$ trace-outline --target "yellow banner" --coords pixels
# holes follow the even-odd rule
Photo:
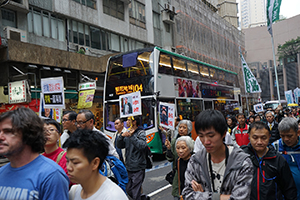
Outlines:
[[[94,93],[95,95],[95,90],[82,90],[84,91],[79,91],[78,105],[77,108],[79,109],[88,108],[92,107],[93,103]]]

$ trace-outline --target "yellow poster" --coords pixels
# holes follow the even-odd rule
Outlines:
[[[79,91],[78,105],[77,108],[80,109],[88,108],[92,107],[93,103],[94,93],[95,95],[95,90],[82,90],[84,91]]]

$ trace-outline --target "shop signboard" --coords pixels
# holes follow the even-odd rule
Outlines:
[[[9,104],[22,103],[27,101],[27,95],[26,91],[27,87],[27,80],[23,80],[21,81],[17,81],[8,83],[9,97]]]
[[[77,108],[79,109],[88,108],[92,107],[93,103],[94,96],[95,92],[95,89],[91,89],[93,90],[85,90],[79,91],[78,99],[78,103]]]
[[[41,79],[42,95],[41,93],[42,98],[43,96],[44,108],[59,108],[63,109],[65,108],[64,89],[63,77],[54,77],[52,78],[47,78]]]
[[[162,102],[161,101],[159,105],[160,121],[160,126],[173,130],[174,130],[174,126],[175,108],[175,104],[171,104]]]
[[[89,82],[79,83],[78,91],[79,89],[79,91],[84,90],[90,90],[94,89],[95,91],[96,87],[96,81],[92,81],[94,82]]]
[[[141,109],[141,95],[140,91],[138,92],[136,92],[119,96],[120,110],[120,116],[121,118],[126,117],[140,115],[142,114]]]

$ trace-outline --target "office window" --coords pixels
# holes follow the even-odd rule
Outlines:
[[[33,29],[34,33],[40,36],[42,36],[42,24],[41,13],[39,13],[35,11],[33,11]]]
[[[90,42],[89,35],[90,33],[89,26],[85,25],[85,42],[86,46],[90,46]]]
[[[121,20],[124,20],[124,2],[123,2],[119,0],[103,0],[103,11],[104,13],[117,18]]]
[[[76,21],[72,21],[72,25],[73,35],[73,43],[77,43],[78,45],[78,35],[77,22]]]
[[[153,12],[153,27],[159,29],[160,29],[160,14],[155,12]]]
[[[119,35],[118,35],[111,33],[111,38],[110,36],[111,42],[111,50],[114,51],[120,52],[120,40]]]
[[[105,50],[117,52],[124,52],[135,49],[141,48],[145,48],[145,44],[136,40],[128,38],[118,34],[109,32],[102,29],[78,22],[73,20],[69,20],[69,34],[70,42],[77,44],[86,46],[101,50]],[[60,21],[58,21],[58,28],[60,28]],[[62,36],[58,35],[59,38],[64,37],[64,35]]]
[[[65,32],[64,21],[61,19],[57,19],[58,25],[57,23],[58,37],[59,35],[58,39],[61,41],[64,41],[65,39]]]
[[[78,3],[82,3],[80,4],[85,5],[91,8],[96,9],[96,0],[72,0]]]
[[[134,24],[143,28],[146,28],[145,22],[146,24],[145,15],[145,5],[141,4],[141,3],[134,0],[132,0],[130,4],[129,5],[129,9],[130,23]]]
[[[30,7],[29,11],[30,10],[28,14],[27,13],[28,28],[28,32],[31,32],[37,35],[51,38],[60,40],[61,41],[65,41],[65,28],[64,21],[61,19],[53,15],[48,12],[34,9]]]
[[[51,30],[52,38],[57,39],[58,38],[57,35],[57,27],[56,29],[57,25],[57,22],[54,16],[51,16],[51,28],[52,26]]]
[[[82,23],[78,22],[78,31],[79,45],[84,45],[84,27],[83,29],[84,25]]]
[[[18,27],[16,25],[16,13],[12,11],[5,9],[1,9],[2,23],[3,27],[6,26],[14,27],[14,28]]]
[[[90,27],[91,43],[91,47],[97,49],[101,49],[101,45],[100,38],[101,40],[100,33],[100,29],[92,27]]]
[[[48,14],[49,16],[49,14],[45,12],[45,13],[42,14],[43,18],[42,16],[43,20],[43,33],[44,33],[43,35],[47,37],[50,37],[50,23],[49,19],[50,21]]]

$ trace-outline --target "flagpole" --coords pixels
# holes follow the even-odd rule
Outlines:
[[[277,89],[278,100],[280,105],[281,105],[280,96],[279,85],[277,71],[276,63],[275,50],[274,45],[273,34],[271,34],[272,48],[273,54],[274,68],[276,81]]]
[[[248,97],[248,93],[246,93],[246,101],[248,113],[248,116],[250,112],[249,108]]]

